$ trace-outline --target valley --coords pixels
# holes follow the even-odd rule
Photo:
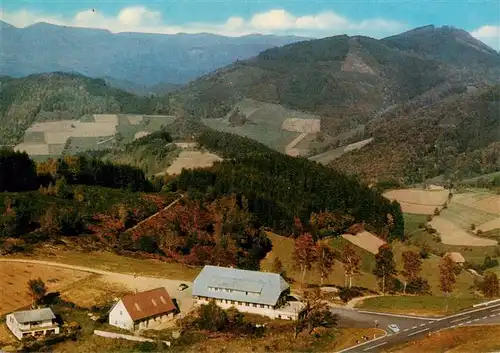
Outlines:
[[[479,336],[477,325],[493,336],[498,332],[500,282],[500,53],[478,40],[475,34],[452,26],[425,26],[384,37],[335,33],[323,38],[278,34],[221,35],[210,33],[137,33],[43,23],[17,27],[1,22],[4,64],[1,69],[0,92],[0,350],[12,352],[47,350],[58,352],[282,352],[447,352],[494,349],[499,343]],[[26,331],[25,314],[54,311],[54,329],[16,335],[15,322]],[[286,17],[300,28],[306,19]],[[256,26],[258,15],[242,25]],[[238,18],[225,25],[238,26]]]

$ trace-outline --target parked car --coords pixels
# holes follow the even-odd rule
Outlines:
[[[188,288],[188,285],[184,283],[182,283],[178,286],[178,290],[181,291],[182,291]]]
[[[398,333],[400,331],[399,327],[395,324],[391,324],[387,326],[390,328],[388,329],[391,329],[394,333]]]

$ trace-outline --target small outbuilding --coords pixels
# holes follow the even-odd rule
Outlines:
[[[170,296],[164,287],[158,288],[125,296],[112,307],[109,313],[109,324],[113,326],[132,331],[151,328],[173,317],[177,312],[177,308]]]
[[[50,308],[42,308],[38,309],[14,312],[6,316],[6,324],[9,329],[14,335],[14,336],[20,340],[29,336],[40,337],[52,334],[56,334],[60,332],[59,324],[56,321],[56,317]]]
[[[443,258],[449,257],[453,262],[457,264],[462,265],[466,262],[462,254],[461,254],[457,252],[449,252],[444,255]]]

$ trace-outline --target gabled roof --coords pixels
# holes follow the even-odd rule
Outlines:
[[[11,314],[16,318],[17,322],[22,324],[41,321],[52,320],[56,318],[53,312],[50,308],[43,308],[39,309],[30,310],[22,311],[18,311]]]
[[[453,262],[458,263],[464,263],[465,261],[463,255],[457,252],[448,252],[450,253],[446,253],[444,257],[450,257]]]
[[[154,289],[125,296],[121,300],[133,321],[135,321],[154,316],[169,313],[176,310],[176,307],[168,293],[164,287]]]
[[[206,297],[269,305],[275,305],[283,291],[287,290],[289,287],[288,283],[278,274],[265,272],[245,270],[207,265],[202,270],[194,281],[192,295],[197,296]],[[215,287],[222,290],[215,291]]]

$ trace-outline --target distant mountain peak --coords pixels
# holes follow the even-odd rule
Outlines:
[[[0,20],[0,27],[1,29],[8,28],[18,28],[6,22]]]

